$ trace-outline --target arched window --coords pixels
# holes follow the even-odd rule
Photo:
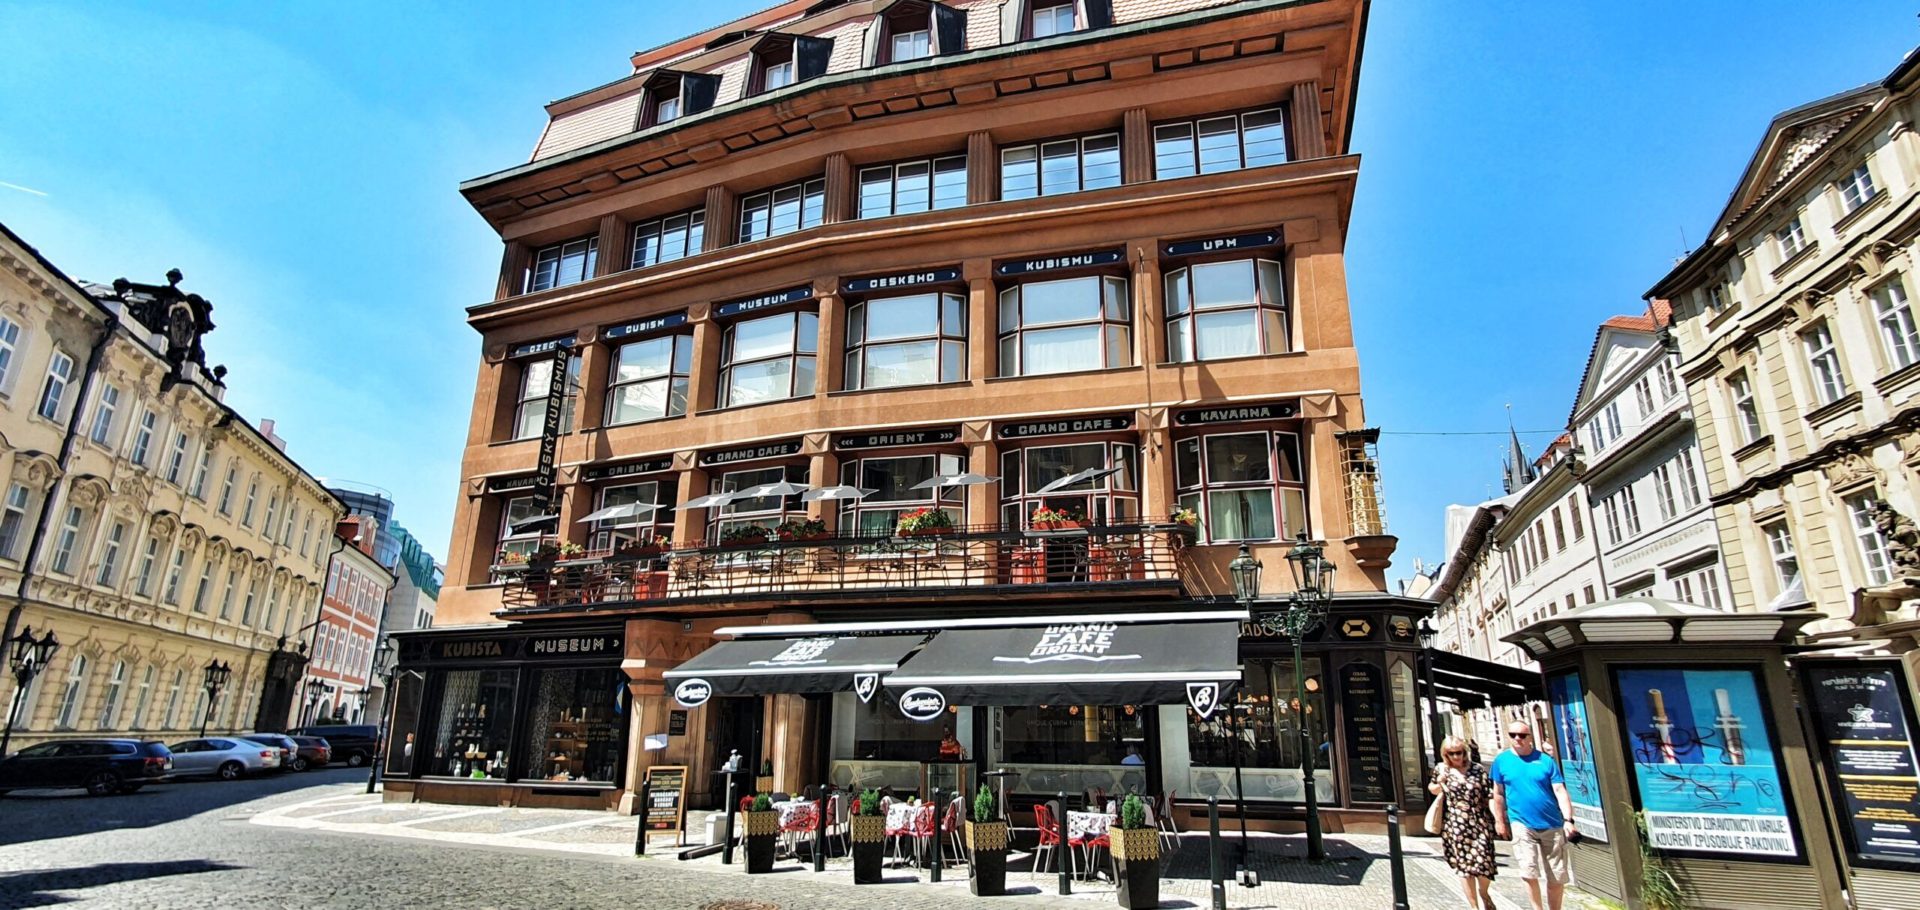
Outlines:
[[[1281,263],[1263,259],[1203,263],[1168,271],[1164,277],[1167,324],[1167,355],[1169,362],[1186,362],[1288,352],[1293,350]]]
[[[951,293],[928,293],[897,297],[877,298],[852,304],[847,311],[847,327],[844,384],[845,389],[869,389],[964,381],[967,375],[966,312],[964,297]]]

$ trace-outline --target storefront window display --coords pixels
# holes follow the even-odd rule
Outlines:
[[[461,670],[445,673],[433,759],[426,771],[429,775],[507,780],[511,757],[511,734],[517,670]]]
[[[897,792],[917,791],[920,787],[922,763],[942,760],[941,744],[950,733],[960,742],[963,755],[972,756],[972,708],[955,707],[943,719],[923,723],[905,718],[898,707],[898,692],[881,688],[868,702],[862,702],[852,693],[843,692],[834,694],[831,778],[836,785],[864,789],[892,788]]]
[[[1581,676],[1578,672],[1570,671],[1548,676],[1546,683],[1553,720],[1553,740],[1559,744],[1559,757],[1576,820],[1583,837],[1601,842],[1608,840],[1602,795],[1595,762]]]
[[[1303,802],[1300,723],[1303,715],[1310,739],[1315,744],[1314,761],[1317,798],[1325,805],[1335,801],[1324,677],[1319,657],[1305,660],[1305,714],[1293,698],[1294,671],[1291,659],[1245,659],[1242,683],[1231,702],[1232,711],[1218,711],[1206,719],[1186,708],[1187,774],[1178,791],[1197,798],[1233,799],[1236,759],[1246,787],[1246,799]]]
[[[531,676],[532,699],[523,754],[537,758],[537,764],[523,771],[526,778],[552,781],[614,782],[620,759],[620,726],[625,719],[627,696],[624,674],[616,668],[537,670]]]
[[[1799,859],[1800,852],[1779,770],[1771,722],[1760,698],[1757,673],[1750,668],[1636,667],[1615,669],[1619,708],[1639,806],[1644,814],[1651,847],[1667,851],[1753,858]]]
[[[1154,758],[1146,736],[1150,706],[1045,705],[1001,708],[1000,725],[1001,768],[1018,773],[1008,789],[1026,793],[1082,792],[1095,789],[1108,793],[1126,792],[1130,787],[1146,791],[1146,763]]]
[[[394,699],[389,732],[385,774],[400,776],[410,773],[418,739],[418,728],[424,685],[424,676],[416,672],[401,672],[394,677]]]

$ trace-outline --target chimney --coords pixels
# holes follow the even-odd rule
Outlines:
[[[275,433],[275,420],[268,418],[264,418],[259,421],[259,431],[275,448],[284,453],[286,449],[286,441]]]

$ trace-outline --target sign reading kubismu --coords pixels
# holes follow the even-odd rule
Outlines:
[[[1009,276],[1114,264],[1124,261],[1124,249],[1111,249],[1015,260],[1000,263],[994,267],[996,275]]]

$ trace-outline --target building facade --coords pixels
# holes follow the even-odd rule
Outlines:
[[[434,630],[401,639],[390,794],[465,800],[476,777],[510,793],[485,799],[570,799],[628,808],[646,767],[683,764],[702,783],[735,751],[788,791],[816,782],[920,790],[1005,766],[1017,806],[1050,792],[1144,787],[1186,800],[1231,795],[1237,758],[1257,825],[1298,820],[1307,754],[1318,764],[1312,785],[1337,825],[1422,799],[1414,624],[1426,604],[1385,594],[1392,545],[1379,509],[1375,435],[1365,426],[1341,255],[1358,162],[1347,146],[1366,5],[1357,2],[791,3],[634,57],[631,76],[555,103],[532,161],[461,187],[507,244],[497,298],[469,310],[483,345],[455,532]],[[1232,678],[1188,693],[1079,687],[984,692],[1011,674],[939,675],[941,660],[967,660],[961,639],[1049,637],[998,667],[1022,666],[1119,640],[1208,641]],[[1300,534],[1323,541],[1335,571],[1333,617],[1308,633],[1305,702],[1294,700],[1291,644],[1235,604],[1228,566],[1242,545],[1265,566],[1253,616],[1277,609],[1293,585],[1285,555]],[[872,637],[904,639],[882,678],[778,689],[727,658],[771,669],[816,661],[830,649],[886,648]],[[940,770],[947,731],[967,759]],[[1225,717],[1205,697],[1235,689]]]
[[[375,520],[359,513],[345,517],[335,526],[326,584],[322,594],[319,618],[313,631],[311,655],[302,691],[306,700],[301,725],[328,722],[361,723],[373,693],[373,657],[395,575],[377,559],[381,529]]]
[[[318,607],[327,533],[343,507],[287,454],[267,421],[257,429],[223,403],[225,369],[206,365],[200,341],[212,327],[210,303],[179,290],[177,273],[164,285],[81,285],[67,277],[11,232],[0,235],[0,439],[0,476],[7,478],[0,528],[0,584],[12,594],[5,634],[53,629],[62,647],[20,700],[14,745],[71,735],[131,735],[167,739],[207,726],[231,731],[284,725],[304,658],[295,643]],[[212,660],[231,667],[230,682],[209,701],[202,670]],[[1,685],[11,704],[11,676]]]

